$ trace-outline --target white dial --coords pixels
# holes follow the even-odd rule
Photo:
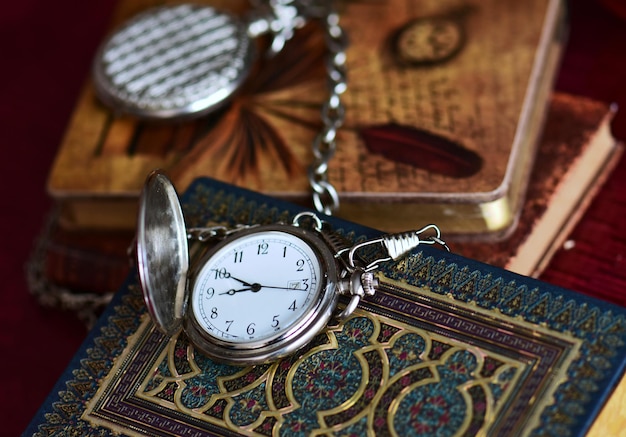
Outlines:
[[[322,270],[319,259],[312,247],[296,235],[280,231],[267,231],[249,234],[233,240],[218,249],[199,271],[191,292],[191,309],[199,327],[211,336],[225,342],[238,344],[270,341],[299,325],[301,321],[310,316],[311,310],[318,302],[322,284]]]

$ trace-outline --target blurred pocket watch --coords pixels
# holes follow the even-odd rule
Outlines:
[[[100,46],[93,63],[93,77],[96,92],[100,100],[115,111],[147,119],[167,119],[199,116],[219,109],[231,98],[248,76],[256,55],[253,39],[265,34],[273,36],[269,53],[277,53],[297,28],[305,23],[305,12],[314,12],[314,8],[305,1],[271,0],[267,2],[254,2],[254,10],[244,19],[209,6],[182,4],[156,7],[141,13],[119,27]]]

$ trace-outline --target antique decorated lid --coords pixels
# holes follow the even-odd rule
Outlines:
[[[161,331],[168,335],[174,334],[181,326],[186,307],[187,297],[186,281],[189,268],[189,256],[186,229],[181,206],[175,188],[167,176],[157,169],[149,175],[145,183],[140,199],[136,241],[138,274],[145,301],[153,321]]]
[[[213,111],[226,103],[247,77],[254,58],[255,48],[247,34],[247,26],[236,17],[228,13],[206,6],[188,4],[158,6],[141,13],[122,25],[102,44],[95,57],[93,67],[94,84],[97,94],[104,103],[118,111],[149,119],[166,119],[201,115]]]

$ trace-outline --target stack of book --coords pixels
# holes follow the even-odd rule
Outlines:
[[[155,330],[147,313],[126,252],[133,240],[138,195],[147,174],[156,167],[166,170],[181,193],[189,227],[212,221],[234,223],[242,217],[270,220],[298,213],[311,197],[305,172],[312,159],[311,144],[320,126],[319,109],[326,93],[323,33],[314,21],[301,29],[277,57],[261,59],[244,88],[219,114],[192,120],[157,124],[114,113],[98,101],[88,81],[50,173],[48,188],[58,207],[32,261],[31,274],[49,285],[40,293],[45,302],[102,304],[119,291],[27,430],[33,436],[59,433],[157,435],[398,434],[421,433],[507,435],[605,435],[623,427],[619,404],[626,389],[623,377],[626,360],[625,309],[526,277],[539,275],[614,166],[622,151],[609,130],[615,108],[601,102],[551,91],[564,39],[563,1],[557,0],[485,0],[476,5],[452,0],[393,0],[385,2],[346,2],[340,4],[342,22],[351,38],[348,53],[349,88],[343,98],[348,114],[328,173],[343,202],[338,216],[327,220],[353,237],[417,228],[437,223],[454,253],[421,246],[407,262],[382,267],[380,291],[361,303],[354,318],[328,327],[306,350],[280,362],[253,367],[234,368],[213,362],[196,350],[182,332],[169,339]],[[114,19],[117,23],[154,4],[155,0],[122,0]],[[210,3],[240,13],[244,1]]]
[[[349,88],[344,97],[347,119],[338,139],[338,150],[329,167],[330,181],[338,188],[341,201],[340,216],[384,231],[397,231],[435,222],[460,254],[527,275],[538,275],[584,209],[622,151],[609,132],[613,109],[606,104],[550,92],[563,43],[563,2],[555,0],[492,1],[479,7],[459,6],[458,2],[403,2],[345,3],[340,16],[351,41],[348,51]],[[320,124],[318,111],[325,94],[324,47],[321,29],[312,23],[300,30],[277,57],[259,59],[258,71],[223,112],[195,120],[157,124],[114,113],[97,100],[91,82],[87,83],[52,168],[47,187],[59,210],[38,251],[38,273],[52,284],[78,291],[105,293],[113,291],[128,273],[127,249],[133,238],[138,194],[146,174],[154,168],[165,168],[179,190],[184,190],[195,177],[206,176],[306,205],[311,194],[305,172],[312,158],[310,147]],[[116,24],[149,5],[150,1],[121,1],[115,17]],[[401,40],[410,37],[437,43],[413,60]],[[239,2],[210,2],[215,6],[240,10]],[[376,16],[377,32],[369,32],[364,24]]]
[[[419,222],[436,222],[446,234],[492,239],[504,237],[514,226],[522,203],[563,44],[563,4],[560,0],[505,1],[491,0],[476,8],[454,1],[397,1],[383,2],[345,2],[340,19],[351,42],[347,51],[348,90],[343,96],[347,117],[338,138],[338,149],[329,166],[329,179],[340,193],[342,217],[385,230],[399,230]],[[221,113],[188,122],[157,124],[119,115],[100,104],[90,83],[86,87],[50,174],[48,189],[59,204],[64,228],[133,228],[135,223],[136,199],[146,173],[155,168],[165,168],[179,190],[184,190],[196,177],[210,177],[290,201],[307,202],[311,195],[306,171],[312,160],[311,146],[321,126],[320,109],[326,97],[325,47],[322,30],[314,21],[295,35],[277,56],[262,59],[242,90]],[[121,2],[119,15],[136,11],[136,1]],[[412,39],[423,46],[418,54],[410,47]],[[363,24],[376,21],[376,33]],[[223,7],[238,8],[237,1]]]

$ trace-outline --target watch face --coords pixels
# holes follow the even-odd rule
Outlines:
[[[282,347],[289,349],[292,342],[301,343],[303,335],[309,338],[315,333],[306,332],[313,325],[319,325],[318,319],[323,318],[324,325],[329,315],[324,302],[328,288],[333,288],[330,294],[335,294],[333,286],[327,279],[329,263],[316,247],[295,233],[279,230],[264,230],[249,233],[220,246],[200,268],[193,284],[190,302],[195,328],[219,344],[235,349],[258,350],[261,355],[270,349],[279,354]]]

